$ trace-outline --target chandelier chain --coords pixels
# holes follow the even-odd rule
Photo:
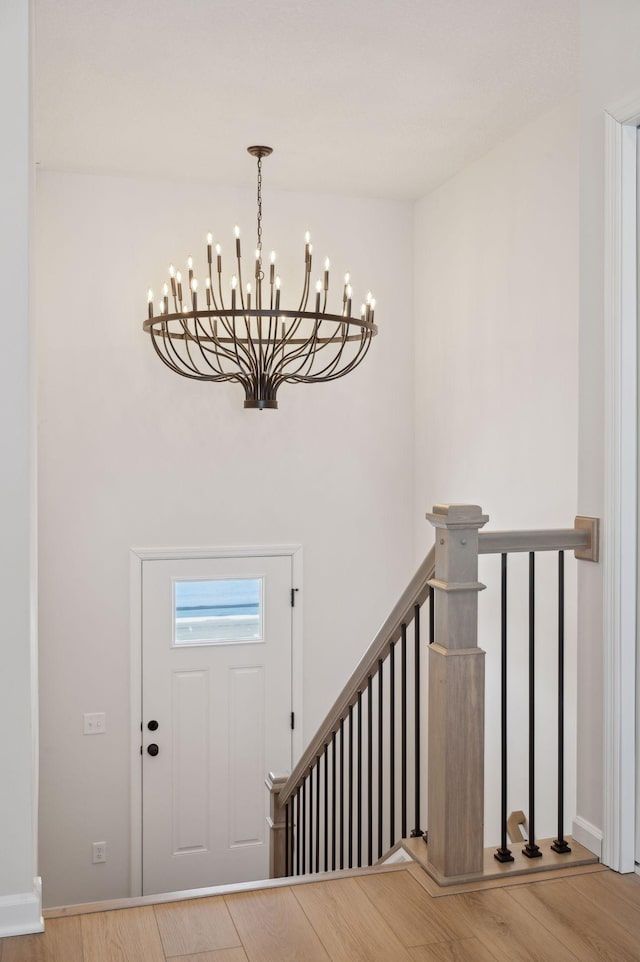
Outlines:
[[[257,249],[261,254],[262,248],[262,158],[260,155],[257,160]]]

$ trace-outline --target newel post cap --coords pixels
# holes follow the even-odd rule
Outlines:
[[[271,772],[269,772],[265,780],[265,784],[269,791],[278,795],[286,783],[289,777],[287,774],[278,774]]]
[[[479,505],[463,504],[438,504],[433,506],[433,512],[426,514],[426,518],[436,527],[452,529],[459,528],[481,528],[488,522],[489,516],[482,513],[482,509]]]

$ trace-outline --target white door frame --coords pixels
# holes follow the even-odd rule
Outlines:
[[[636,669],[637,517],[638,480],[637,475],[637,395],[638,385],[637,342],[637,234],[638,218],[636,194],[640,100],[640,95],[605,112],[604,282],[605,493],[603,537],[604,731],[604,798],[602,862],[619,872],[634,871],[636,792]]]
[[[294,766],[302,752],[303,709],[302,700],[303,683],[302,620],[302,545],[263,545],[254,546],[179,548],[131,548],[130,553],[130,724],[131,731],[130,794],[130,843],[131,847],[130,870],[130,896],[142,896],[142,771],[140,761],[142,702],[142,582],[143,562],[150,560],[213,559],[229,558],[289,556],[292,563],[292,584],[297,591],[292,609],[292,709],[295,713],[296,724],[292,736],[292,749]]]

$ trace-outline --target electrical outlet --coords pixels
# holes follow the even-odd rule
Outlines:
[[[92,863],[95,864],[107,862],[107,843],[103,841],[101,842],[94,842],[92,845]]]
[[[102,734],[106,732],[106,715],[103,713],[85,713],[83,716],[83,734],[88,735]]]

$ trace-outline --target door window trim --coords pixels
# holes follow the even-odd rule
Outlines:
[[[291,607],[292,647],[292,707],[296,720],[296,726],[292,733],[292,761],[294,766],[303,751],[302,731],[303,707],[302,703],[303,669],[303,600],[302,583],[303,567],[302,544],[281,545],[163,548],[147,548],[133,547],[130,551],[130,752],[130,897],[142,896],[142,771],[140,751],[140,728],[142,713],[142,592],[143,562],[154,560],[184,560],[271,557],[291,557],[292,587],[295,591],[295,605]]]

